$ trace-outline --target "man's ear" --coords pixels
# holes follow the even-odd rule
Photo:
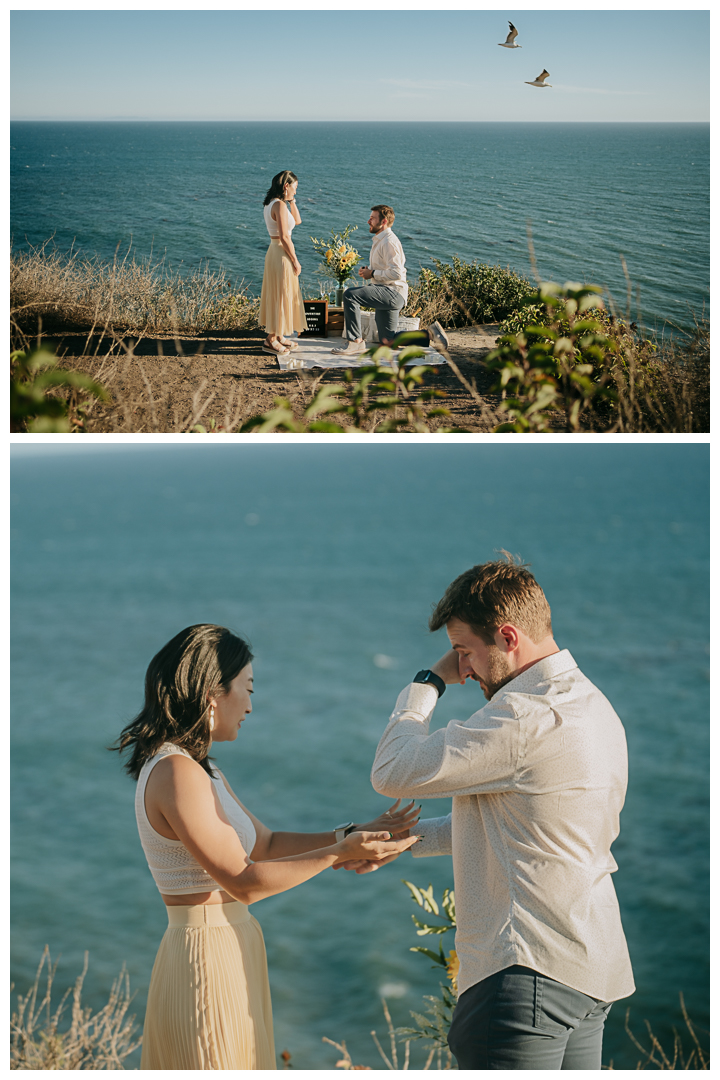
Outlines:
[[[507,653],[514,651],[519,647],[520,639],[517,628],[510,624],[504,624],[496,630],[496,641],[499,647]]]

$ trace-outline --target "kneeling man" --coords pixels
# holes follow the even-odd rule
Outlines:
[[[393,209],[386,205],[379,205],[372,208],[368,224],[370,233],[374,236],[368,267],[359,267],[358,274],[369,283],[361,287],[345,290],[344,297],[345,329],[348,342],[345,349],[332,351],[346,355],[358,355],[366,350],[366,346],[361,334],[360,307],[371,307],[376,309],[376,320],[379,341],[392,340],[397,332],[399,312],[407,301],[408,291],[404,252],[398,238],[392,230],[395,215]]]
[[[603,1027],[612,1002],[634,993],[633,975],[611,876],[617,867],[611,853],[627,786],[627,752],[623,725],[607,699],[578,668],[571,654],[554,642],[549,604],[531,573],[511,560],[476,565],[450,584],[429,621],[432,632],[445,626],[452,648],[428,670],[420,671],[399,697],[376,754],[371,780],[376,791],[394,798],[453,798],[451,815],[421,821],[409,831],[424,838],[413,847],[413,856],[452,854],[456,896],[459,997],[447,1039],[461,1069],[600,1069]],[[489,703],[467,718],[429,733],[432,712],[447,683],[464,683],[469,679],[479,683]]]

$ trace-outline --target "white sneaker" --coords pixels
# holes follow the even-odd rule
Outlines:
[[[344,348],[336,348],[332,349],[332,354],[341,355],[348,357],[353,356],[358,356],[366,351],[366,346],[364,340],[356,341],[349,340]]]
[[[449,342],[445,330],[437,320],[427,328],[430,344],[433,347],[444,356],[447,356],[449,352]]]

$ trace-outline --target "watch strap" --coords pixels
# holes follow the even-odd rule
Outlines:
[[[413,680],[414,683],[426,684],[431,684],[437,689],[439,698],[445,693],[446,685],[442,678],[430,670],[424,669],[417,673]]]

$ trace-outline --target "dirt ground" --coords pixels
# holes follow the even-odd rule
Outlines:
[[[88,433],[131,432],[190,432],[198,424],[215,431],[236,431],[246,419],[273,408],[276,396],[288,399],[298,420],[319,385],[342,386],[342,371],[280,371],[275,358],[261,351],[262,332],[245,331],[177,338],[166,336],[112,338],[104,335],[88,340],[87,331],[45,332],[43,341],[57,347],[61,367],[87,372],[105,385],[113,398],[109,404],[92,404],[84,421]],[[470,388],[464,386],[448,365],[439,366],[426,376],[425,386],[444,391],[446,397],[436,402],[451,410],[452,417],[428,421],[432,431],[442,427],[485,433],[502,421],[497,412],[498,398],[488,392],[493,379],[481,362],[495,343],[499,327],[490,324],[449,332],[450,354]],[[333,416],[332,420],[343,425],[343,417]]]

